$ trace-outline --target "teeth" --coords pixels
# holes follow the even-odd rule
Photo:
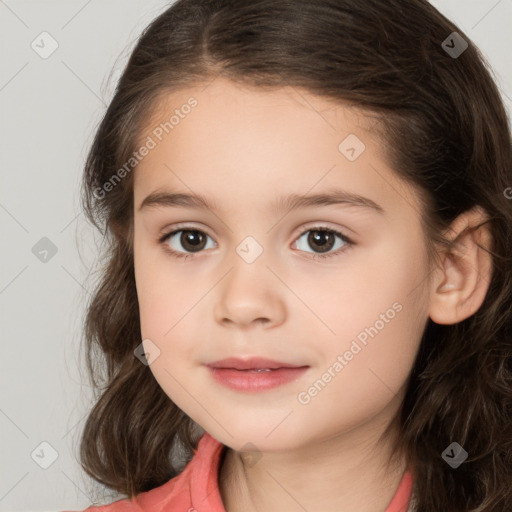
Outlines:
[[[250,370],[249,371],[249,372],[254,373],[264,372],[273,371],[272,369],[252,369]]]

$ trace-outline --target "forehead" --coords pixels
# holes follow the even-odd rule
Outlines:
[[[222,197],[213,197],[222,201],[226,196],[233,200],[240,195],[253,198],[282,190],[303,194],[312,187],[327,188],[331,186],[378,197],[386,190],[401,189],[405,186],[385,163],[385,149],[375,133],[376,118],[347,105],[291,87],[266,90],[239,85],[218,77],[213,82],[168,93],[160,99],[141,131],[140,140],[152,140],[154,146],[135,168],[135,200],[138,205],[145,195],[157,189],[174,187],[211,196],[215,190],[223,189]]]
[[[278,120],[311,117],[316,117],[325,123],[324,128],[341,133],[350,126],[368,135],[376,133],[375,127],[379,122],[379,117],[371,111],[352,105],[347,102],[316,95],[301,88],[291,86],[266,88],[260,88],[244,84],[236,83],[218,76],[212,82],[192,86],[170,92],[162,91],[151,107],[150,111],[142,123],[139,137],[144,137],[153,132],[162,123],[171,121],[170,131],[178,133],[177,127],[187,117],[197,117],[198,110],[201,118],[215,123],[217,128],[235,129],[249,115],[253,124],[259,120],[271,120],[277,131],[280,127]],[[294,131],[299,127],[288,123],[287,130]],[[223,109],[223,117],[217,117],[219,109]],[[268,131],[270,127],[268,123],[264,128]],[[314,122],[310,129],[317,128]],[[193,103],[194,107],[187,107]]]

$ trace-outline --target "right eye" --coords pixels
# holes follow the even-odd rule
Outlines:
[[[182,227],[166,233],[159,239],[159,243],[163,244],[165,250],[175,257],[190,257],[192,253],[201,252],[205,247],[205,241],[207,237],[210,238],[205,232],[197,229],[185,229]],[[180,246],[185,249],[184,253],[178,246]],[[175,247],[169,246],[174,243]]]

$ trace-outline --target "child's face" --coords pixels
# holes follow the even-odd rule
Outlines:
[[[428,316],[429,300],[427,255],[419,215],[418,197],[387,166],[378,143],[364,128],[368,121],[347,108],[292,88],[275,92],[246,91],[220,77],[209,85],[171,94],[140,139],[151,148],[135,170],[134,261],[142,334],[150,360],[160,351],[149,367],[166,394],[189,416],[220,441],[238,450],[250,441],[263,451],[291,449],[351,431],[351,435],[380,432],[400,405]],[[229,357],[257,356],[309,368],[292,381],[265,391],[237,391],[215,381],[205,364]],[[303,206],[290,211],[273,207],[280,198],[328,193],[338,189],[362,196],[381,206],[383,214],[371,207],[343,204]],[[139,208],[145,198],[156,191],[204,196],[217,210],[188,206],[163,206]],[[337,230],[355,243],[351,246],[337,235],[330,239],[320,228]],[[193,233],[178,233],[159,244],[159,235],[183,228]],[[364,151],[351,139],[339,146],[352,133],[366,145]],[[160,125],[173,117],[173,127],[167,135]],[[164,247],[189,255],[187,259],[174,257]],[[314,260],[323,248],[333,257]],[[198,104],[188,109],[188,101],[193,96]]]

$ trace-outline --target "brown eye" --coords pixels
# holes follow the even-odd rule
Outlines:
[[[199,252],[205,249],[206,244],[209,237],[207,234],[199,230],[182,229],[180,230],[176,230],[164,236],[161,242],[169,245],[173,252],[184,254],[189,253]]]
[[[204,248],[206,237],[199,231],[182,230],[181,233],[182,233],[179,239],[183,247],[188,251],[192,251],[201,250]]]
[[[333,233],[323,230],[310,230],[308,238],[308,244],[313,248],[318,248],[318,252],[326,252],[330,250],[334,246],[335,240]]]
[[[319,226],[305,231],[300,235],[295,243],[298,249],[303,252],[310,252],[313,259],[322,259],[339,255],[354,244],[350,238],[335,230]],[[208,238],[213,241],[211,237],[203,231],[196,229],[177,229],[161,236],[158,241],[164,245],[164,250],[176,257],[185,258],[190,258],[206,249],[212,247],[207,247]],[[300,247],[302,242],[301,239],[306,239],[305,247]],[[339,240],[338,245],[335,239]],[[313,249],[313,251],[308,250],[308,248]]]
[[[312,252],[307,250],[309,246],[313,250],[313,257],[323,257],[334,256],[343,251],[351,245],[353,245],[351,240],[338,231],[326,228],[317,227],[305,231],[297,240],[296,244],[298,249],[305,252]],[[306,239],[305,247],[301,247],[300,244],[302,238]],[[336,239],[342,240],[340,242],[336,243]]]

